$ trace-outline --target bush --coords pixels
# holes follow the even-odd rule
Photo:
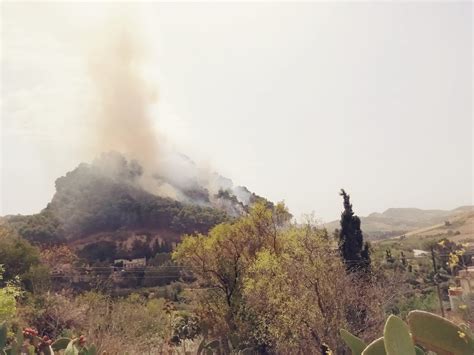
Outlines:
[[[4,226],[0,226],[0,260],[4,267],[3,280],[6,281],[14,279],[19,275],[23,280],[23,275],[29,271],[31,267],[39,264],[39,250],[23,239],[13,230]]]
[[[18,286],[18,280],[14,280],[6,283],[0,290],[0,324],[7,321],[11,320],[15,316],[16,312],[16,297],[20,295],[21,292]],[[3,280],[4,268],[0,263],[0,282]]]

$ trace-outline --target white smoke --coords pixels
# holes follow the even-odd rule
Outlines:
[[[110,154],[97,161],[108,173],[122,171],[124,164],[134,169],[134,181],[153,194],[175,199],[179,201],[208,205],[218,205],[225,209],[231,209],[226,207],[222,197],[215,196],[222,190],[228,191],[244,204],[248,204],[250,193],[242,188],[235,190],[232,181],[217,174],[206,164],[199,165],[167,144],[166,133],[155,129],[153,107],[160,104],[157,84],[146,75],[147,69],[150,65],[146,46],[141,35],[130,16],[119,16],[107,22],[93,42],[89,54],[89,71],[96,91],[95,96],[96,131],[95,144],[97,154],[113,151],[125,156],[128,162]],[[143,169],[139,171],[137,165],[133,166],[135,159]]]

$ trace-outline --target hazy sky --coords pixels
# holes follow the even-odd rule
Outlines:
[[[284,200],[296,216],[311,212],[326,221],[338,218],[342,205],[338,192],[342,186],[351,193],[356,213],[363,215],[391,207],[452,208],[473,203],[472,32],[473,7],[470,2],[247,3],[171,3],[131,5],[65,3],[1,3],[1,179],[0,214],[32,213],[44,208],[54,193],[54,180],[84,161],[91,161],[96,154],[89,140],[95,131],[93,85],[89,76],[90,45],[118,11],[134,19],[129,26],[140,33],[147,52],[147,66],[142,69],[158,86],[159,99],[152,117],[155,128],[181,151],[225,176],[274,201]]]

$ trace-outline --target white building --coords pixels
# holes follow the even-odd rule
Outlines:
[[[471,266],[464,270],[460,270],[457,278],[458,278],[462,292],[462,296],[465,301],[469,301],[472,295],[473,297],[474,295],[474,266]]]

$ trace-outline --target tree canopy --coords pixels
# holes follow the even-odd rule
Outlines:
[[[208,235],[187,235],[173,254],[173,259],[190,270],[203,290],[195,295],[197,313],[203,321],[203,327],[215,335],[236,339],[243,346],[251,346],[262,351],[315,353],[319,351],[324,343],[329,343],[334,350],[341,346],[335,342],[340,327],[354,330],[354,323],[362,324],[366,333],[379,325],[378,320],[383,321],[383,314],[377,304],[383,296],[381,292],[369,291],[359,285],[358,278],[344,272],[344,265],[339,258],[327,233],[311,224],[301,226],[290,223],[287,211],[283,203],[271,208],[259,202],[250,211],[248,215],[232,223],[223,223],[213,228]],[[367,325],[368,316],[373,323]]]
[[[13,280],[17,276],[21,276],[27,273],[31,267],[39,264],[39,250],[21,237],[12,229],[4,226],[0,226],[0,264],[4,266],[3,281]]]
[[[147,192],[138,186],[122,180],[114,179],[87,165],[82,165],[65,176],[57,180],[56,185],[57,190],[52,200],[44,210],[37,214],[26,216],[9,216],[6,222],[26,239],[37,244],[51,244],[63,242],[69,239],[77,239],[91,234],[103,232],[111,232],[121,229],[146,228],[169,229],[178,233],[206,233],[214,226],[229,218],[224,211],[209,207],[182,203],[175,200],[154,195]]]

